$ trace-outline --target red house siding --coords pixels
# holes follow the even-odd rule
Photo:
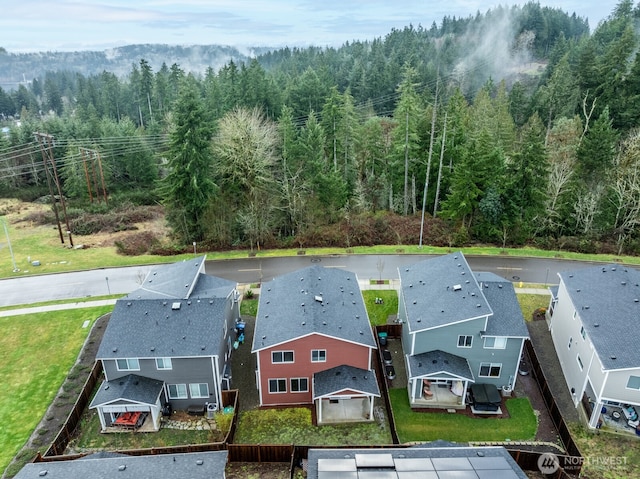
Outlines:
[[[365,346],[351,343],[317,334],[297,339],[259,352],[258,359],[260,377],[261,405],[306,404],[312,403],[312,381],[314,373],[342,365],[348,365],[364,369],[369,369],[370,348]],[[272,364],[272,355],[273,351],[294,351],[294,362]],[[308,378],[308,392],[291,392],[291,378]],[[286,379],[286,393],[269,393],[269,379]],[[311,362],[311,350],[326,350],[326,362]]]

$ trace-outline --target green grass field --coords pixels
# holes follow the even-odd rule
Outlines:
[[[0,379],[0,470],[4,471],[11,460],[26,441],[45,413],[74,363],[85,339],[90,331],[90,327],[82,328],[84,321],[93,321],[113,308],[111,307],[100,307],[0,318]],[[68,398],[73,402],[76,398]]]
[[[528,398],[511,398],[506,401],[506,406],[510,414],[510,418],[471,418],[461,414],[413,412],[410,407],[406,388],[397,388],[389,390],[397,432],[401,443],[423,441],[431,441],[439,439],[456,442],[523,440],[534,440],[537,428],[537,419]]]

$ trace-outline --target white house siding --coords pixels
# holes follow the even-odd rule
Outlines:
[[[630,375],[640,377],[640,368],[635,369],[610,371],[608,375],[607,384],[607,390],[604,395],[605,398],[618,402],[627,403],[640,404],[640,391],[629,389],[627,387],[628,380]]]
[[[594,353],[587,341],[583,341],[580,332],[582,324],[574,307],[569,298],[565,285],[562,281],[559,286],[558,296],[559,300],[555,307],[550,323],[550,329],[556,352],[562,368],[565,379],[575,405],[579,403],[586,384],[587,372]],[[583,368],[581,372],[578,361],[578,354],[582,360]],[[571,348],[568,347],[570,338],[572,343]]]

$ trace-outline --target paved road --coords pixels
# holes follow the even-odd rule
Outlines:
[[[151,266],[134,266],[67,273],[0,280],[0,306],[19,305],[61,299],[70,299],[128,293],[138,288]],[[255,283],[268,281],[279,275],[314,264],[344,269],[355,272],[360,279],[398,279],[398,268],[425,259],[429,255],[340,255],[306,256],[302,255],[283,258],[247,258],[224,260],[206,261],[206,273],[243,283]],[[558,271],[589,266],[594,263],[546,259],[523,258],[504,256],[466,256],[473,271],[489,271],[515,282],[556,284]]]

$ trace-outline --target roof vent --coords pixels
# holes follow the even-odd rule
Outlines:
[[[314,295],[314,300],[321,303],[323,300],[322,296],[318,295],[316,295],[315,297]]]
[[[155,351],[155,347],[151,347],[150,350],[151,352]]]
[[[414,305],[418,303],[417,302],[415,299],[413,302]]]
[[[479,303],[475,305],[477,306],[475,307],[480,308],[481,306],[481,304]]]
[[[609,359],[615,360],[618,358],[614,355],[613,355],[609,357],[611,358]]]
[[[302,326],[306,325],[306,323],[304,320],[301,324]]]
[[[188,288],[189,286],[189,284],[185,284],[185,288]]]
[[[590,307],[589,305],[585,305],[584,308],[588,310]]]
[[[498,288],[501,289],[502,289],[503,285],[502,284],[498,284]]]
[[[112,349],[112,353],[113,351],[114,353],[118,351],[118,349],[119,348],[115,347]]]
[[[639,301],[638,297],[637,299],[636,297],[634,300],[635,303],[638,303]]]
[[[421,322],[421,319],[419,318],[415,321],[419,323]]]
[[[132,303],[131,302],[127,302],[127,305],[128,307],[132,305]]]
[[[119,466],[118,469],[119,471],[123,471],[126,470],[126,465],[123,464]]]
[[[48,472],[47,470],[42,470],[39,472],[39,476],[46,476]]]
[[[437,364],[438,363],[437,359],[433,359],[432,362],[433,364]]]
[[[172,310],[179,310],[181,306],[181,303],[179,302],[175,302],[173,303],[172,304]]]
[[[409,288],[412,288],[413,286],[413,284],[409,284]]]
[[[456,284],[454,285],[453,286],[453,290],[456,291],[460,291],[462,288],[461,284]]]
[[[599,323],[594,323],[594,327],[596,328],[600,326]]]
[[[202,459],[198,459],[196,462],[197,465],[203,465],[204,461]]]
[[[625,286],[626,285],[626,281],[622,281],[621,284],[621,285]]]

